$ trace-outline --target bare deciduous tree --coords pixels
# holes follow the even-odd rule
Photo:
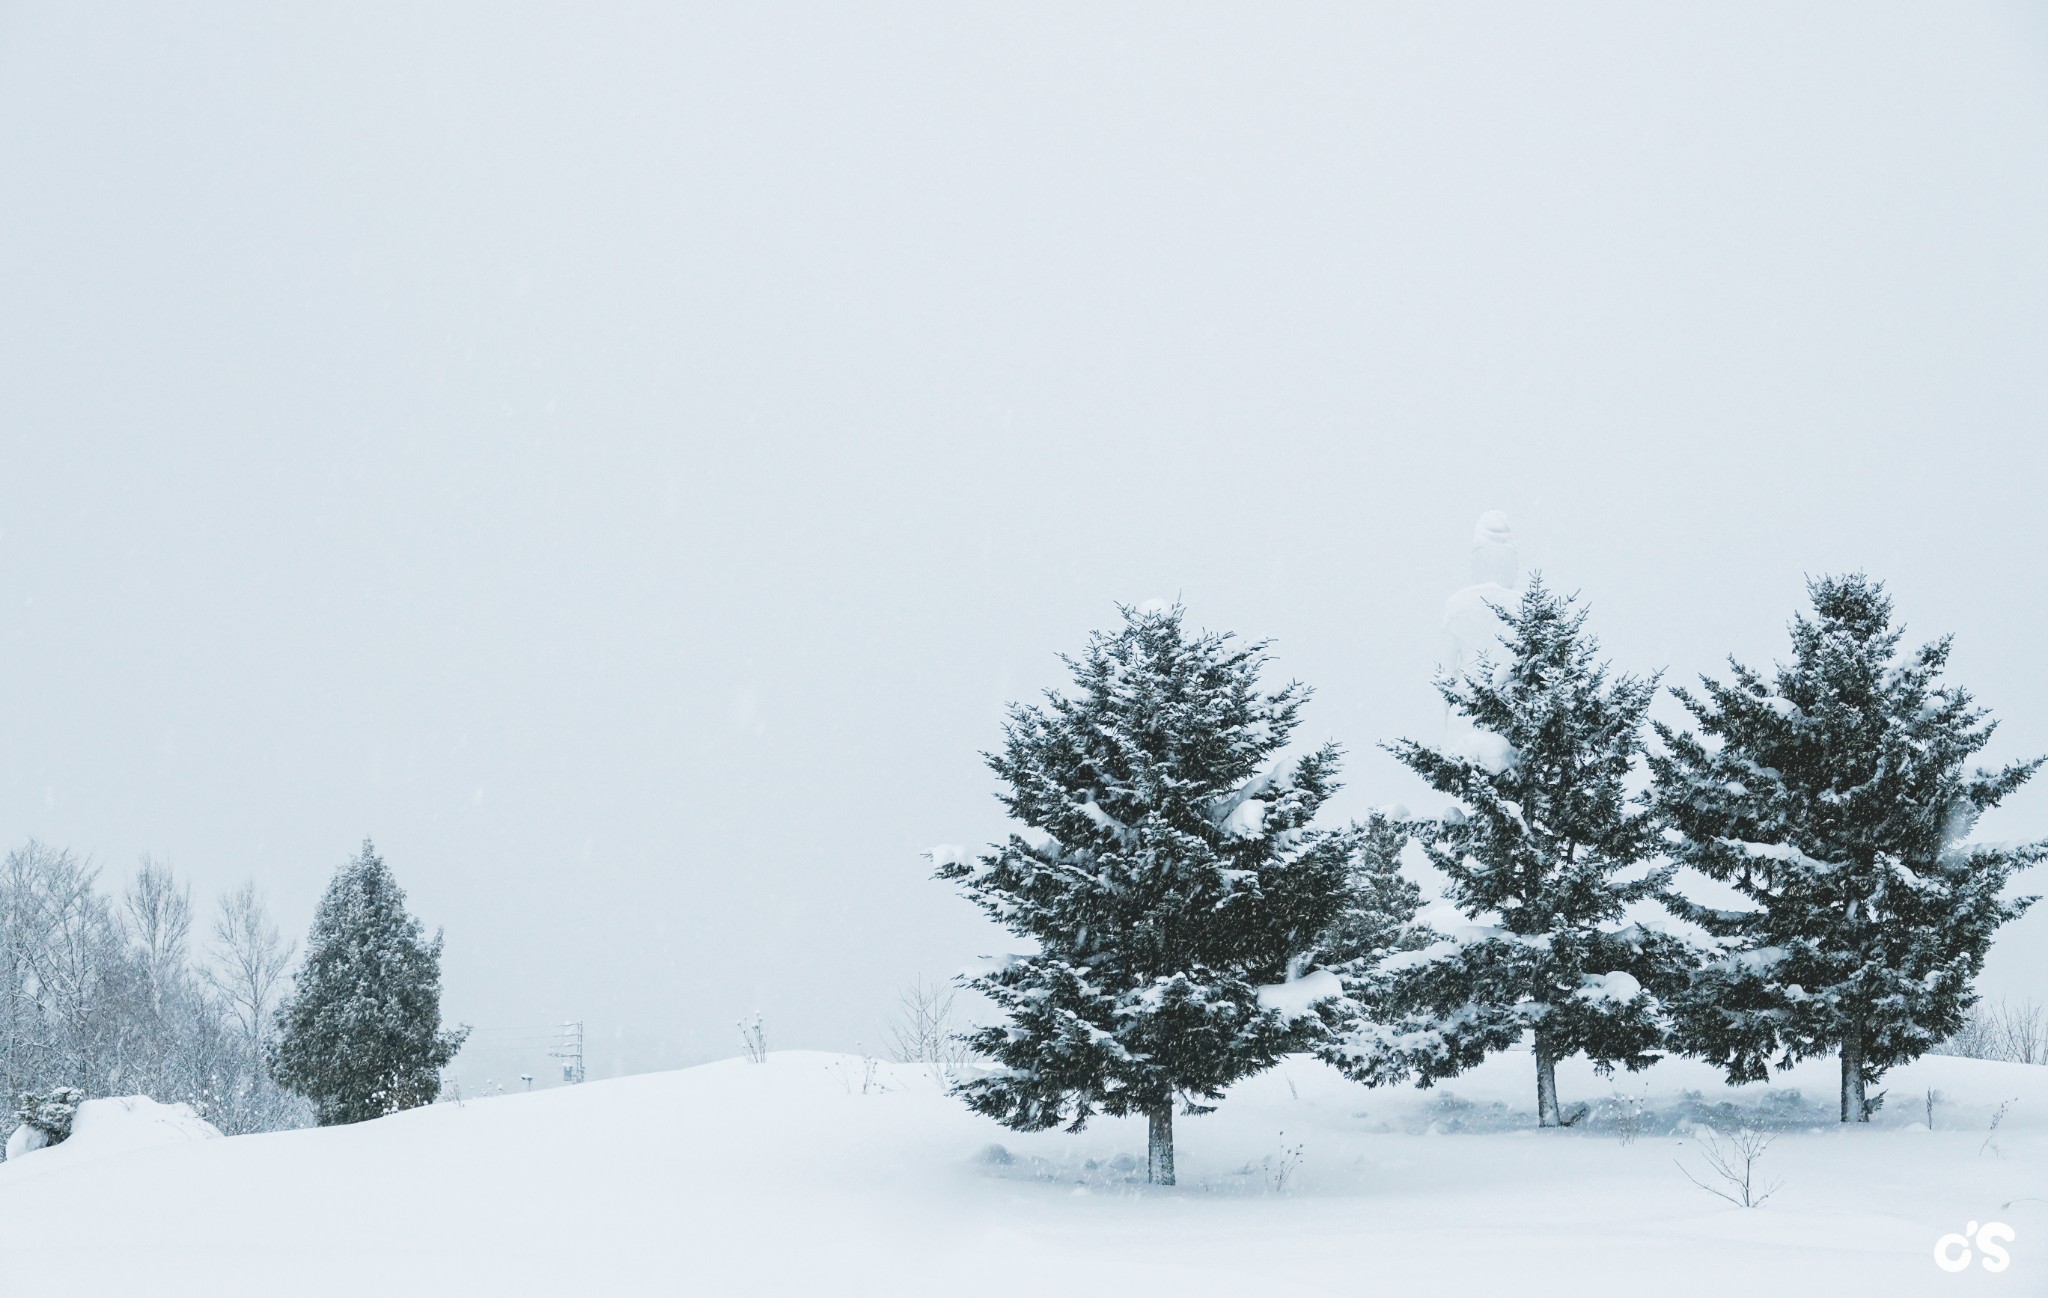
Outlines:
[[[2004,999],[1980,1002],[1967,1012],[1964,1027],[1937,1047],[1937,1052],[1954,1056],[2028,1064],[2048,1064],[2048,1008],[2031,999],[2015,1002]]]
[[[124,1071],[127,1075],[120,1088],[166,1096],[193,1088],[194,1074],[210,1072],[213,1059],[194,1059],[195,1047],[208,1058],[219,1053],[217,1022],[190,979],[186,958],[191,919],[189,887],[181,887],[170,867],[144,856],[124,894],[117,922],[128,945],[131,1005],[127,1016],[130,1037]]]
[[[133,942],[152,1003],[161,1006],[185,968],[191,924],[190,886],[180,886],[170,868],[145,855],[123,898],[123,918],[129,938]]]
[[[244,1037],[260,1058],[268,1041],[274,1011],[297,943],[283,939],[270,917],[253,879],[220,899],[213,926],[210,953],[212,963],[205,976],[239,1026]]]
[[[219,899],[208,946],[209,962],[201,975],[236,1039],[237,1053],[246,1061],[235,1090],[224,1106],[223,1125],[251,1131],[310,1125],[314,1116],[310,1104],[278,1086],[270,1074],[269,1059],[275,1032],[274,1017],[297,944],[282,937],[252,879]]]
[[[119,927],[105,898],[97,892],[98,869],[69,853],[32,842],[9,857],[9,882],[21,890],[11,903],[20,912],[21,957],[28,976],[27,989],[37,1022],[32,1038],[38,1085],[75,1085],[89,1096],[104,1094],[118,1077],[134,1043],[133,1023],[126,1022],[122,1003],[131,992],[132,970],[126,966]]]
[[[2030,999],[2020,1005],[2006,1007],[2004,1032],[2009,1061],[2027,1064],[2048,1064],[2048,1012],[2040,1005]]]
[[[147,858],[117,900],[101,895],[96,868],[68,852],[31,842],[0,860],[0,1107],[9,1114],[26,1094],[73,1086],[87,1099],[133,1092],[187,1105],[229,1133],[306,1124],[308,1117],[299,1101],[276,1088],[267,1075],[260,1029],[289,956],[251,894],[246,905],[232,897],[224,910],[247,917],[243,927],[255,941],[240,969],[258,974],[254,1016],[243,1017],[240,999],[219,989],[242,981],[192,967],[190,948],[192,917],[190,894],[167,865]]]

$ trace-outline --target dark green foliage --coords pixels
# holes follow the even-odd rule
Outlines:
[[[1364,825],[1354,825],[1338,832],[1353,839],[1343,907],[1319,943],[1313,959],[1314,965],[1347,975],[1369,975],[1387,956],[1425,946],[1436,935],[1414,921],[1420,904],[1420,888],[1399,873],[1399,856],[1411,835],[1406,823],[1374,811]]]
[[[1122,629],[1095,635],[1073,669],[1077,692],[1011,708],[1003,751],[986,759],[1008,788],[1001,801],[1033,835],[1015,834],[976,859],[941,859],[937,875],[955,881],[986,914],[1036,946],[969,983],[1001,1008],[1007,1022],[974,1032],[967,1042],[998,1068],[959,1087],[970,1106],[1018,1129],[1079,1128],[1097,1113],[1170,1115],[1177,1096],[1192,1110],[1311,1039],[1321,1024],[1305,1007],[1268,1007],[1258,989],[1296,975],[1345,905],[1344,888],[1367,831],[1316,832],[1307,826],[1336,787],[1337,749],[1327,745],[1288,765],[1276,762],[1310,691],[1298,684],[1262,694],[1263,644],[1237,646],[1228,635],[1187,633],[1177,607],[1160,613],[1125,610]]]
[[[1440,821],[1416,822],[1417,841],[1448,881],[1445,895],[1477,925],[1424,950],[1388,960],[1358,997],[1367,1011],[1348,1042],[1331,1050],[1333,1062],[1369,1084],[1416,1077],[1424,1084],[1461,1072],[1533,1032],[1539,1073],[1539,1116],[1546,1124],[1559,1118],[1550,1072],[1556,1060],[1583,1052],[1602,1068],[1641,1068],[1660,1056],[1668,1030],[1661,999],[1682,987],[1689,957],[1683,943],[1661,932],[1622,922],[1626,906],[1660,895],[1670,872],[1654,864],[1658,828],[1648,808],[1628,792],[1656,680],[1608,674],[1572,600],[1551,594],[1537,578],[1505,620],[1504,648],[1462,677],[1438,681],[1460,739],[1443,750],[1401,740],[1389,751],[1458,805]]]
[[[454,1057],[469,1029],[440,1030],[440,931],[426,942],[421,923],[405,911],[404,895],[367,839],[358,857],[338,871],[319,904],[295,986],[278,1011],[279,1038],[271,1065],[278,1083],[316,1103],[321,1126],[357,1122],[429,1103],[438,1095],[441,1069]]]
[[[1682,912],[1722,940],[1727,952],[1700,972],[1679,1020],[1689,1049],[1725,1069],[1731,1082],[1755,1081],[1804,1057],[1843,1051],[1843,1120],[1862,1120],[1875,1106],[1863,1089],[1893,1065],[1915,1058],[1961,1026],[1992,935],[2035,899],[2001,900],[2012,873],[2043,858],[2044,846],[1967,846],[1976,821],[2034,773],[2039,760],[1988,771],[1968,767],[1995,727],[1966,691],[1938,683],[1951,646],[1946,637],[1902,657],[1883,586],[1860,574],[1810,583],[1813,615],[1794,618],[1791,661],[1768,678],[1733,661],[1728,683],[1703,678],[1701,694],[1675,690],[1702,734],[1657,727],[1668,753],[1655,759],[1658,805],[1670,825],[1674,860],[1733,886],[1748,907],[1729,911],[1681,902]]]
[[[44,1091],[25,1094],[14,1116],[22,1124],[34,1129],[43,1136],[46,1145],[55,1145],[69,1138],[78,1106],[85,1101],[85,1093],[76,1087],[58,1086]]]

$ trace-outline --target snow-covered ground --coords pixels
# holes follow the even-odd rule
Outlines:
[[[2048,1068],[1931,1057],[1886,1077],[1887,1102],[1873,1127],[1843,1131],[1833,1122],[1834,1064],[1821,1060],[1765,1087],[1728,1089],[1702,1066],[1677,1061],[1609,1085],[1578,1064],[1558,1070],[1565,1103],[1595,1102],[1596,1113],[1569,1131],[1535,1132],[1530,1060],[1511,1054],[1434,1091],[1361,1089],[1310,1061],[1295,1061],[1234,1091],[1217,1114],[1178,1121],[1180,1187],[1144,1187],[1142,1124],[1100,1120],[1082,1134],[1016,1135],[968,1113],[920,1069],[863,1063],[845,1056],[787,1051],[758,1066],[740,1061],[414,1111],[349,1128],[135,1146],[42,1150],[0,1167],[0,1293],[48,1295],[891,1295],[1483,1295],[2018,1294],[2048,1289]],[[1705,1175],[1689,1124],[1733,1125],[1729,1103],[1779,1132],[1761,1170],[1785,1185],[1762,1209],[1734,1208],[1689,1184],[1674,1159]],[[2014,1227],[2009,1271],[1944,1273],[1932,1261],[1937,1236],[1993,1219]],[[1648,1094],[1641,1135],[1625,1142],[1613,1121],[1614,1096]]]

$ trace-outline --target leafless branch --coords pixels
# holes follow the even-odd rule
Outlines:
[[[1775,1139],[1772,1135],[1754,1126],[1744,1126],[1725,1136],[1708,1128],[1696,1141],[1696,1148],[1710,1173],[1728,1188],[1724,1189],[1699,1178],[1679,1160],[1674,1161],[1686,1178],[1696,1186],[1740,1207],[1751,1208],[1760,1206],[1783,1186],[1782,1180],[1765,1181],[1759,1176],[1758,1164]]]

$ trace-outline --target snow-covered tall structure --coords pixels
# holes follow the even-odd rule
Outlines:
[[[1522,587],[1520,558],[1506,514],[1492,509],[1479,516],[1468,555],[1467,583],[1446,600],[1443,617],[1444,643],[1440,670],[1453,679],[1461,677],[1483,654],[1496,657],[1504,625],[1498,609],[1513,606]],[[1447,751],[1477,757],[1482,740],[1475,735],[1471,721],[1447,705],[1445,711],[1444,745]]]

